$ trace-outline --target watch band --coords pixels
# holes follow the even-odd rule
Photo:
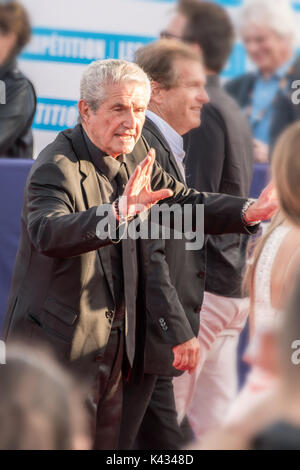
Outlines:
[[[253,226],[257,225],[261,222],[260,220],[256,221],[248,222],[246,218],[246,213],[249,207],[255,203],[257,201],[254,199],[248,199],[243,206],[241,215],[244,225],[249,226]]]

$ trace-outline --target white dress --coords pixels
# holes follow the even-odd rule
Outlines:
[[[250,350],[247,356],[251,356],[252,350],[259,346],[259,333],[274,328],[277,322],[278,312],[272,307],[271,300],[271,277],[273,264],[284,238],[292,228],[280,225],[274,231],[268,239],[260,255],[256,268],[254,290],[255,294],[254,305],[254,337],[251,343]],[[246,383],[238,395],[225,419],[225,425],[234,425],[247,416],[260,402],[265,400],[269,394],[272,394],[276,380],[257,366],[253,366],[247,378]],[[253,352],[257,356],[257,350]]]

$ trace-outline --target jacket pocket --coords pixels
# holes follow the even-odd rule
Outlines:
[[[54,299],[49,297],[44,303],[42,311],[38,313],[36,312],[30,312],[29,316],[39,324],[42,328],[51,333],[68,342],[72,341],[78,315],[73,309],[69,307],[62,304]]]

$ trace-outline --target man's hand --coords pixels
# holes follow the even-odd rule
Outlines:
[[[122,217],[130,217],[149,209],[159,201],[163,199],[171,197],[173,193],[170,189],[164,189],[153,192],[151,189],[151,178],[155,157],[155,150],[150,148],[148,155],[140,165],[138,165],[134,173],[130,178],[126,186],[123,194],[119,201],[119,212]]]
[[[200,360],[200,346],[199,342],[196,337],[192,339],[186,342],[172,348],[174,355],[173,367],[179,370],[184,371],[188,370],[191,375],[196,368]]]
[[[279,207],[275,188],[272,181],[262,192],[258,200],[247,209],[245,216],[245,221],[248,223],[258,221],[270,220],[277,211]]]
[[[260,140],[255,139],[253,140],[254,146],[254,159],[255,163],[268,163],[269,159],[269,146]]]

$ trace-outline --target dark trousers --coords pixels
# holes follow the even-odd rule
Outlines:
[[[172,381],[172,377],[164,377],[145,374],[141,380],[135,380],[135,377],[131,376],[129,382],[124,381],[123,386],[123,410],[121,427],[119,448],[123,450],[135,449],[146,450],[176,450],[182,448],[184,442],[182,433],[178,425],[175,404]]]
[[[104,357],[98,359],[98,374],[96,378],[94,402],[95,413],[94,420],[94,450],[116,450],[118,447],[122,410],[122,398],[123,394],[122,385],[122,372],[124,357],[124,320],[114,322],[111,332],[109,340],[106,348]]]

